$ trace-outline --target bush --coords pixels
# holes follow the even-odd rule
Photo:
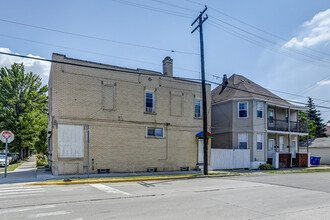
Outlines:
[[[36,163],[37,167],[43,166],[47,164],[48,164],[48,159],[46,155],[38,154],[36,156]]]
[[[268,164],[262,164],[259,166],[259,170],[274,170],[275,169],[272,165]]]

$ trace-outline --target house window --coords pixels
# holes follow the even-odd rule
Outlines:
[[[263,150],[263,134],[257,134],[257,150],[261,150],[259,151]]]
[[[147,137],[164,137],[164,133],[163,130],[165,129],[161,128],[153,128],[147,127]]]
[[[246,102],[239,102],[238,104],[239,118],[247,118],[248,116],[248,108],[247,110],[248,106],[248,103]]]
[[[286,108],[285,113],[285,121],[288,122],[288,110]]]
[[[195,100],[195,117],[200,118],[201,116],[201,101],[199,100]]]
[[[145,105],[146,109],[145,111],[150,113],[154,113],[155,112],[154,105],[154,92],[150,92],[146,91],[145,96]]]
[[[241,149],[247,149],[248,138],[248,134],[238,134],[238,148]]]
[[[262,102],[257,102],[257,118],[263,118],[263,110],[264,106]]]

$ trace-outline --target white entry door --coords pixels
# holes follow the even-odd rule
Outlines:
[[[274,146],[274,139],[269,139],[268,142],[268,158],[273,158]]]
[[[198,164],[203,164],[204,160],[204,139],[198,139]]]
[[[297,141],[296,140],[292,140],[291,145],[292,158],[296,158],[297,145]]]

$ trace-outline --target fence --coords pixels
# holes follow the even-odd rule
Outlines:
[[[211,158],[210,165],[211,163],[211,168],[216,169],[229,169],[246,168],[250,168],[250,150],[248,149],[211,149]]]

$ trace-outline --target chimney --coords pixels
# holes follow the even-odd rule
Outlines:
[[[167,76],[173,77],[173,59],[170,58],[172,57],[167,56],[163,61],[163,74]]]

